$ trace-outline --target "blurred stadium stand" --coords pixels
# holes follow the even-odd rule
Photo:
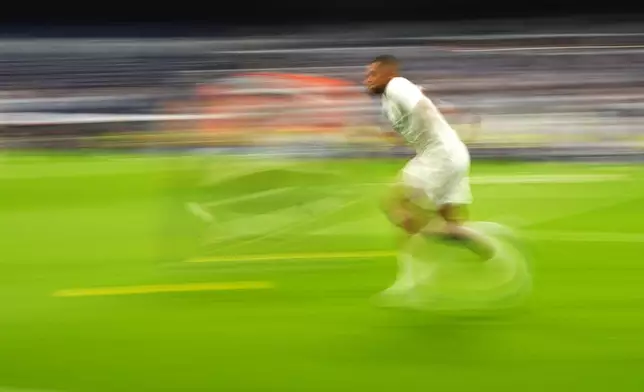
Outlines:
[[[377,54],[392,53],[404,60],[407,75],[426,89],[430,96],[448,101],[480,115],[483,121],[479,134],[472,142],[474,149],[497,155],[504,151],[525,152],[537,147],[539,155],[562,148],[575,154],[638,155],[644,136],[639,124],[644,113],[644,34],[626,31],[580,35],[573,32],[517,34],[503,33],[476,34],[475,27],[468,35],[426,34],[416,28],[375,30],[364,27],[360,32],[346,33],[313,32],[296,36],[212,39],[193,38],[175,39],[7,39],[0,42],[0,121],[5,146],[32,146],[37,136],[46,137],[48,147],[51,141],[107,134],[126,134],[158,131],[178,133],[192,129],[204,112],[195,88],[246,73],[265,72],[314,74],[350,82],[358,93],[364,65]],[[337,112],[350,111],[360,126],[377,125],[378,105],[364,100],[354,105],[338,104]],[[235,116],[255,116],[256,106],[236,109]],[[65,141],[61,146],[95,146],[91,144]],[[264,104],[262,118],[270,117],[271,113]],[[219,119],[227,113],[209,113]],[[253,129],[249,126],[246,132],[252,140]]]

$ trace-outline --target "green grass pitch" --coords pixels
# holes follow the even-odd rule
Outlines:
[[[370,299],[394,278],[395,233],[376,208],[384,185],[405,162],[398,160],[346,160],[255,163],[219,158],[108,156],[46,156],[35,154],[4,156],[0,160],[0,391],[280,391],[621,391],[644,391],[644,168],[630,165],[535,163],[473,163],[474,219],[496,221],[516,227],[529,241],[534,263],[535,289],[528,306],[520,312],[493,318],[441,318],[418,312],[375,308]],[[196,216],[186,208],[190,201],[200,205],[208,215]],[[103,289],[77,292],[78,296],[60,296],[61,290]]]

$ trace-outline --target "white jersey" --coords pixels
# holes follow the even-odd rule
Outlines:
[[[456,154],[462,152],[464,145],[457,133],[449,124],[431,100],[423,94],[421,88],[402,77],[395,77],[388,84],[382,97],[382,105],[384,113],[391,123],[395,131],[399,133],[416,151],[418,155],[426,153],[445,155]],[[420,100],[426,100],[428,104],[430,123],[421,129],[412,129],[411,122],[412,111]]]

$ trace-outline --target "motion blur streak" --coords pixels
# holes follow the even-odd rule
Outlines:
[[[463,34],[458,26],[436,28],[396,26],[384,29],[215,39],[17,39],[0,41],[0,316],[0,386],[0,391],[338,391],[641,391],[644,386],[644,301],[642,256],[644,252],[644,168],[640,165],[644,143],[644,33],[626,26],[577,33],[572,25],[558,31],[527,31],[519,26],[506,34]],[[472,152],[473,220],[499,222],[513,230],[534,280],[525,302],[470,311],[444,312],[379,307],[371,299],[394,280],[397,233],[377,209],[381,195],[411,154],[381,121],[379,104],[364,93],[361,83],[365,64],[379,54],[392,54],[404,61],[404,74],[441,106]],[[486,285],[503,276],[475,274],[452,246],[436,246],[426,260],[446,262],[444,271],[487,294]],[[470,299],[489,305],[484,294]]]

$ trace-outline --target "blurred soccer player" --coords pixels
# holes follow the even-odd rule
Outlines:
[[[393,223],[404,230],[406,242],[417,235],[449,240],[467,247],[476,253],[483,262],[495,256],[494,242],[484,235],[464,225],[468,216],[467,209],[472,200],[469,182],[470,156],[467,147],[431,100],[423,94],[421,88],[399,75],[399,64],[396,57],[384,55],[376,58],[368,65],[365,83],[369,93],[381,98],[383,111],[397,133],[403,137],[416,151],[416,155],[401,171],[398,182],[393,186],[383,205],[386,214]],[[399,257],[399,270],[397,280],[385,293],[390,294],[404,293],[413,288],[422,280],[422,267],[404,247]]]

